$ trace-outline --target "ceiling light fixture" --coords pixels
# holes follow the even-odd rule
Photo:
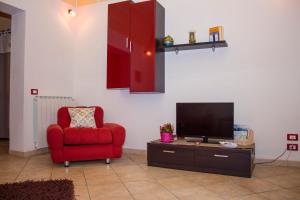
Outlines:
[[[74,17],[78,14],[77,13],[78,2],[77,1],[79,0],[74,0],[75,6],[75,8],[71,9],[68,10],[68,14],[73,17]]]

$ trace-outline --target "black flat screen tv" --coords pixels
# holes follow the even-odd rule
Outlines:
[[[176,131],[178,137],[193,138],[203,138],[203,142],[207,142],[208,138],[219,139],[233,139],[234,123],[234,103],[176,103]]]

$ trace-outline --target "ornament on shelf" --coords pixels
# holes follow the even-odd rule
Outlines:
[[[196,43],[196,40],[195,31],[190,31],[189,34],[189,43],[192,44]]]
[[[164,45],[165,46],[170,47],[168,46],[173,46],[174,44],[174,39],[169,35],[165,37],[163,41]]]

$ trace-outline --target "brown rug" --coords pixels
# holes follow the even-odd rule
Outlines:
[[[0,200],[75,200],[74,191],[74,186],[72,181],[64,179],[65,180],[59,180],[37,181],[29,181],[13,183],[1,184],[0,187]]]

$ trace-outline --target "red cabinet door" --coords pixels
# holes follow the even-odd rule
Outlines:
[[[129,47],[130,25],[130,9],[131,1],[119,2],[121,3],[110,4],[108,7],[108,33],[107,56],[107,88],[110,89],[125,88],[129,88],[130,68],[130,56]]]
[[[108,29],[107,82],[107,89],[130,88],[130,92],[164,92],[164,52],[156,52],[156,47],[164,38],[164,9],[156,0],[152,0],[138,3],[127,1],[108,5]]]
[[[147,2],[136,3],[131,5],[131,10],[130,33],[130,43],[131,55],[130,59],[131,63],[130,72],[130,92],[151,92],[155,91],[155,27],[155,1],[145,1]]]

